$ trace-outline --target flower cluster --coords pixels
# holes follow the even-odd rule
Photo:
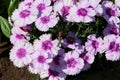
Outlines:
[[[115,2],[104,0],[106,1],[98,0],[25,0],[21,2],[20,3],[18,7],[13,13],[11,17],[11,23],[13,26],[12,30],[12,34],[10,38],[11,43],[14,45],[10,52],[10,59],[13,63],[15,66],[20,68],[26,66],[28,67],[28,70],[32,73],[41,75],[40,76],[40,78],[48,78],[48,80],[65,80],[68,74],[69,75],[74,75],[78,74],[82,71],[89,69],[91,65],[94,61],[96,55],[106,54],[105,55],[105,56],[107,60],[116,61],[120,59],[120,37],[119,33],[120,19],[120,1],[118,0],[113,1]],[[83,31],[79,29],[84,29],[85,29],[86,26],[82,26],[82,28],[81,28],[81,24],[90,26],[90,22],[97,25],[96,16],[98,18],[103,18],[106,22],[107,26],[105,28],[104,26],[103,34],[97,34],[93,33],[87,35],[85,40],[80,36],[78,35],[84,35],[87,33],[82,33]],[[77,31],[73,29],[77,27],[79,27]],[[99,28],[101,27],[100,25]]]

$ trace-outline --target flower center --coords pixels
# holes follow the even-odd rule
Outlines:
[[[45,40],[47,41],[42,42],[42,48],[45,50],[51,50],[51,49],[53,45],[51,41],[49,40]]]
[[[17,57],[21,59],[21,58],[25,57],[26,53],[26,50],[23,48],[19,48],[17,51],[16,56],[17,54]]]
[[[113,41],[113,42],[110,43],[109,48],[111,51],[118,51],[119,49],[119,44],[118,44]]]
[[[106,9],[106,13],[107,13],[109,17],[114,16],[115,16],[115,11],[110,8],[108,8]]]
[[[71,58],[67,60],[67,63],[68,67],[73,68],[76,66],[77,62],[74,58]]]
[[[50,20],[50,17],[48,16],[43,16],[45,17],[41,17],[41,21],[43,24],[47,24]]]
[[[96,49],[98,48],[99,43],[95,40],[93,40],[92,43],[92,47]]]
[[[19,15],[20,15],[21,18],[25,18],[29,16],[30,15],[30,11],[28,10],[25,10],[21,11]]]
[[[63,16],[67,16],[69,14],[70,6],[63,6],[61,10],[61,12]]]
[[[24,36],[19,34],[18,35],[17,33],[16,38],[20,40],[24,38]]]
[[[80,16],[86,16],[88,12],[85,8],[81,8],[77,10],[77,14]]]
[[[40,63],[44,63],[46,60],[44,56],[40,55],[38,58],[38,62]]]
[[[111,34],[113,34],[117,35],[118,33],[116,28],[111,28],[110,31]]]
[[[44,3],[40,3],[37,7],[38,10],[41,11],[45,9],[45,4]]]
[[[59,75],[59,73],[57,71],[49,69],[49,76],[55,77]]]

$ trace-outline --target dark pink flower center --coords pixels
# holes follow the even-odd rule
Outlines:
[[[81,8],[77,10],[77,14],[80,16],[86,16],[88,12],[85,8]]]
[[[50,16],[43,16],[45,17],[41,17],[40,19],[43,24],[47,24],[50,20]]]
[[[118,51],[119,49],[119,44],[114,42],[114,41],[110,43],[109,48],[111,51]]]
[[[49,69],[48,73],[50,74],[48,75],[54,77],[59,76],[59,72],[54,70]]]
[[[44,56],[40,55],[38,58],[38,62],[40,63],[44,63],[46,60]]]
[[[117,28],[114,27],[110,29],[110,34],[114,34],[117,35],[118,33]]]
[[[44,3],[40,3],[37,7],[38,10],[41,11],[45,9],[45,4]]]
[[[31,12],[28,10],[24,10],[22,11],[21,11],[19,15],[20,15],[21,18],[25,18],[29,16]]]
[[[26,53],[26,50],[23,48],[19,48],[16,53],[16,54],[18,58],[21,58],[25,57]]]
[[[84,56],[84,60],[86,61],[90,58],[88,56]]]
[[[16,38],[20,40],[24,38],[24,36],[19,34],[16,34]]]
[[[29,3],[25,4],[25,6],[29,6],[29,8],[32,4],[32,2],[27,2]]]
[[[45,40],[47,41],[42,42],[42,48],[45,50],[51,50],[51,49],[53,45],[51,41],[49,40]]]
[[[92,47],[96,49],[98,48],[99,44],[100,43],[95,40],[93,40],[92,43]]]
[[[74,68],[76,66],[77,62],[74,58],[71,58],[67,60],[67,64],[69,68]]]
[[[70,6],[63,6],[61,10],[61,12],[63,16],[67,16],[69,14]]]
[[[112,8],[107,8],[106,11],[106,13],[109,17],[114,16],[115,16],[115,10],[110,9]]]

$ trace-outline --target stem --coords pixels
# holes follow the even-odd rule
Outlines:
[[[40,80],[40,75],[38,74],[36,74],[35,80]]]
[[[75,35],[78,36],[81,26],[82,28],[81,24],[79,25],[77,26],[79,26],[77,31]]]

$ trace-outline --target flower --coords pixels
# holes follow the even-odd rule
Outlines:
[[[20,1],[19,8],[28,7],[26,8],[31,8],[32,3],[33,5],[34,0],[25,0],[21,2]]]
[[[118,23],[119,21],[120,23],[119,17],[118,19],[119,13],[117,9],[117,6],[110,1],[103,1],[102,5],[103,7],[103,16],[106,20],[108,23],[113,25]]]
[[[22,42],[24,43],[25,41],[26,43],[28,38],[29,40],[29,36],[26,35],[29,33],[25,32],[18,27],[16,26],[15,25],[12,29],[12,35],[10,36],[10,40],[12,44],[16,44]],[[27,39],[24,38],[26,37]]]
[[[68,75],[75,75],[79,73],[83,67],[84,65],[84,60],[83,59],[79,57],[79,53],[75,53],[77,52],[73,50],[74,51],[71,51],[65,54],[64,60],[65,60],[67,66],[64,70],[63,68],[63,72],[64,72]]]
[[[58,22],[58,17],[56,17],[56,16],[54,13],[50,13],[47,11],[45,12],[39,17],[35,23],[36,27],[39,31],[44,31],[45,32],[49,30],[49,28],[53,28]]]
[[[104,29],[103,33],[105,36],[110,34],[119,35],[119,31],[118,27],[117,27],[114,25],[109,25]]]
[[[67,17],[65,16],[69,15],[70,8],[74,5],[73,4],[72,0],[62,0],[55,2],[54,6],[54,10],[57,14],[58,13],[63,17]]]
[[[120,59],[120,44],[119,40],[120,42],[120,37],[118,36],[112,35],[108,35],[104,37],[103,51],[105,51],[105,55],[107,59],[107,60],[116,61]]]
[[[64,48],[68,48],[66,47],[73,49],[80,47],[82,46],[80,46],[81,42],[75,35],[73,32],[69,32],[67,38],[63,39],[62,41],[62,45]]]
[[[59,47],[57,46],[58,44],[58,40],[56,40],[52,41],[51,36],[50,34],[45,34],[41,35],[39,39],[41,40],[36,39],[34,42],[34,49],[37,50],[41,51],[41,50],[51,54],[52,55],[57,55],[58,53]]]
[[[97,39],[95,34],[91,34],[93,35],[89,35],[88,38],[87,42],[85,43],[85,47],[86,51],[87,51],[91,54],[92,54],[96,55],[98,51],[99,52],[102,52],[101,47],[103,43],[102,37],[101,39],[100,37],[98,38]]]
[[[48,80],[65,80],[66,76],[67,75],[58,68],[51,68],[53,67],[50,68],[46,71],[41,72],[40,75],[40,76],[42,79],[48,77]]]
[[[72,7],[71,7],[69,16],[67,16],[67,20],[73,22],[81,22],[86,23],[94,21],[94,17],[96,14],[95,9],[94,11],[91,7],[90,9],[89,6],[88,1],[84,0],[81,1]]]
[[[10,53],[10,59],[13,63],[15,66],[21,68],[19,67],[24,67],[26,65],[30,64],[32,60],[31,56],[33,52],[33,48],[31,44],[29,43],[17,43],[19,44],[15,44],[11,50]]]
[[[52,61],[52,59],[49,54],[50,53],[47,53],[43,51],[35,51],[32,56],[32,62],[31,63],[33,64],[33,68],[37,70],[39,74],[42,70],[47,70],[49,67],[49,63],[53,62]]]
[[[36,21],[38,13],[36,10],[29,8],[23,7],[25,8],[21,8],[15,9],[15,11],[13,13],[12,18],[12,22],[13,20],[14,24],[19,26],[20,27],[24,26],[28,24],[32,24],[35,20]]]

